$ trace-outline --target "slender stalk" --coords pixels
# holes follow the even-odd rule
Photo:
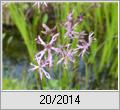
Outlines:
[[[86,67],[86,71],[85,74],[86,72],[85,76],[86,80],[85,85],[86,91],[88,88],[88,83],[89,77],[88,70],[89,72],[88,68],[89,70],[88,65],[89,64],[85,63]]]
[[[42,81],[40,78],[40,90],[43,90]]]

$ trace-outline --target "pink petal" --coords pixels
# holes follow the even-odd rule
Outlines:
[[[45,66],[49,64],[47,60],[42,64],[42,67],[47,67]]]
[[[30,69],[28,69],[28,72],[32,72],[36,70],[37,68],[38,67],[34,67]]]
[[[31,63],[29,64],[34,67],[28,70],[28,71],[33,72],[34,71],[39,67]]]
[[[47,8],[48,6],[47,2],[44,2],[44,4]]]
[[[61,52],[62,51],[58,48],[52,47],[51,49],[55,51],[57,53]]]
[[[51,45],[57,40],[57,36],[59,36],[59,33],[58,33],[53,36],[51,42],[50,40],[50,45]]]
[[[41,51],[35,55],[35,57],[37,61],[38,65],[40,60],[41,60],[44,55],[46,51],[46,49],[45,49]]]
[[[50,31],[50,29],[46,24],[42,24],[43,28],[47,31],[46,32]]]
[[[73,18],[73,12],[70,12],[67,18],[68,21],[71,21]]]
[[[45,74],[46,78],[51,79],[51,78],[48,72],[47,72],[42,68],[43,73]]]
[[[33,6],[37,6],[37,8],[40,8],[40,4],[37,0],[37,2],[35,2]]]
[[[40,32],[46,35],[47,34],[46,31],[42,31]]]
[[[84,47],[85,46],[78,45],[76,46],[80,49],[83,49]]]
[[[40,35],[38,35],[38,39],[41,45],[42,44],[44,46],[47,44],[41,39]]]

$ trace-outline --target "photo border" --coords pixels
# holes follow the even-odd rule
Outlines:
[[[2,70],[3,72],[2,68],[3,70],[2,65],[3,67],[2,59],[3,61],[2,56],[2,50],[3,52],[2,48],[3,50],[2,46],[3,48],[2,41],[2,2],[36,2],[32,0],[28,0],[24,1],[24,0],[19,1],[21,0],[16,1],[16,0],[15,1],[11,0],[1,0],[0,3],[0,7],[1,5],[0,10],[1,14],[0,15],[0,20],[1,18],[0,23],[1,24],[0,29],[1,30],[0,33],[1,36],[0,41],[0,50],[1,48],[0,55],[0,74],[1,72],[0,77],[0,101],[1,99],[1,92],[54,92],[52,91],[57,92],[119,92],[119,102],[120,100],[120,86],[119,82],[120,84],[119,80],[120,82],[119,67],[120,67],[119,64],[120,58],[119,60],[120,51],[119,46],[120,46],[119,42],[120,38],[119,35],[120,37],[119,26],[120,24],[119,19],[120,1],[118,0],[115,1],[111,0],[105,0],[107,1],[103,0],[96,0],[98,1],[94,0],[84,0],[86,1],[80,0],[73,0],[71,1],[67,0],[63,0],[59,1],[59,0],[58,1],[52,0],[42,0],[40,1],[55,2],[114,2],[116,3],[117,1],[118,5],[118,89],[116,90],[3,90],[2,85],[2,73],[3,75]],[[0,109],[1,107],[1,102],[0,104]],[[120,110],[120,106],[119,104],[119,108]]]

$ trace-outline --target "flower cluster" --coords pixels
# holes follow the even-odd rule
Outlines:
[[[52,29],[51,29],[45,24],[42,25],[45,30],[46,31],[41,31],[43,34],[48,35],[52,38],[51,39],[49,43],[44,42],[40,36],[39,34],[38,37],[36,39],[37,44],[39,44],[43,46],[43,49],[35,55],[35,59],[38,65],[39,66],[37,66],[33,64],[32,63],[33,68],[31,69],[30,70],[30,71],[34,71],[34,70],[38,69],[40,76],[41,81],[42,79],[42,74],[44,73],[45,76],[49,79],[51,78],[48,72],[46,72],[44,68],[46,68],[48,65],[48,67],[52,67],[53,65],[53,57],[52,53],[54,52],[58,54],[59,52],[60,54],[60,49],[55,47],[54,46],[55,40],[56,42],[58,35],[59,37],[59,33],[55,33],[55,31],[56,27],[55,27]],[[45,57],[47,54],[47,58]]]
[[[68,61],[74,62],[74,55],[73,51],[70,47],[70,44],[69,44],[65,46],[64,45],[61,49],[61,52],[60,53],[62,57],[61,56],[60,60],[56,63],[59,64],[63,62],[65,66],[68,64]]]
[[[93,40],[94,40],[93,35],[94,33],[92,31],[90,34],[89,32],[88,41],[88,42],[84,40],[77,40],[79,41],[76,49],[75,48],[75,53],[79,51],[80,51],[79,57],[80,56],[84,57],[82,56],[86,53],[90,46]]]
[[[73,40],[77,38],[78,43],[76,44],[76,48],[73,48],[71,47],[72,43],[73,42],[71,42],[67,44],[62,45],[61,43],[59,47],[57,47],[56,48],[55,43],[59,37],[60,40],[60,35],[57,31],[56,33],[56,26],[51,29],[45,24],[42,25],[42,26],[44,29],[45,30],[40,32],[46,36],[46,37],[50,37],[50,41],[46,43],[39,34],[38,37],[37,35],[36,42],[44,48],[35,55],[35,59],[38,65],[30,64],[34,67],[30,69],[30,71],[34,71],[34,70],[38,69],[40,76],[41,81],[42,79],[42,74],[43,74],[49,79],[51,78],[49,73],[46,70],[47,67],[51,68],[53,65],[53,53],[57,54],[59,57],[59,61],[58,59],[57,65],[63,63],[65,66],[65,68],[68,64],[68,62],[75,62],[75,55],[78,55],[79,53],[79,57],[83,57],[85,53],[87,53],[89,48],[91,44],[94,39],[93,34],[95,33],[91,32],[90,32],[88,36],[84,31],[80,32],[78,32],[74,31],[74,28],[83,20],[83,16],[81,15],[78,16],[77,19],[74,19],[73,16],[73,12],[70,12],[64,25],[66,31],[65,36],[66,37]],[[87,36],[87,41],[86,39]]]
[[[65,36],[67,36],[71,39],[72,39],[77,35],[75,34],[79,34],[75,32],[74,29],[83,19],[83,16],[81,15],[79,15],[75,21],[73,18],[73,12],[70,12],[67,18],[67,20],[64,26],[66,30]]]

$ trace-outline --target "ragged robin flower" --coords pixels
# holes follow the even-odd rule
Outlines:
[[[67,18],[67,20],[64,25],[64,26],[66,30],[65,36],[67,36],[71,39],[73,39],[75,37],[76,33],[74,30],[74,29],[83,19],[82,15],[79,15],[75,21],[73,18],[73,12],[70,12]]]
[[[51,29],[45,24],[42,25],[45,30],[46,31],[41,31],[42,33],[46,35],[50,35],[52,38],[53,34],[54,36],[56,31],[56,26],[55,26]]]
[[[46,61],[50,62],[49,63],[49,67],[52,67],[52,61],[53,63],[52,55],[52,51],[56,52],[57,53],[61,52],[60,51],[60,49],[55,47],[53,47],[54,42],[56,41],[58,36],[59,36],[59,33],[58,33],[53,36],[52,37],[51,41],[48,43],[46,43],[41,39],[40,34],[36,40],[38,44],[40,44],[45,48],[39,52],[34,56],[38,58],[39,58],[40,62],[41,60],[45,54],[46,53],[48,53],[48,56]]]
[[[44,29],[44,31],[40,31],[46,36],[50,36],[51,41],[47,43],[43,41],[39,34],[38,37],[36,39],[37,44],[39,44],[43,46],[43,49],[36,54],[35,56],[35,60],[36,60],[38,65],[30,64],[34,67],[30,69],[30,71],[34,71],[34,70],[38,69],[40,76],[41,81],[43,73],[48,79],[50,79],[50,75],[49,74],[45,69],[48,65],[48,67],[52,67],[53,65],[53,52],[57,53],[58,54],[60,58],[57,62],[57,64],[62,64],[66,65],[63,67],[67,67],[68,63],[71,62],[75,63],[74,55],[78,55],[76,54],[79,53],[79,56],[82,57],[83,57],[85,53],[87,53],[88,50],[91,44],[94,39],[93,36],[93,32],[89,33],[89,35],[86,34],[85,31],[80,32],[75,31],[75,27],[83,20],[83,16],[80,14],[75,20],[73,17],[73,12],[70,12],[67,18],[67,20],[64,25],[64,26],[66,30],[65,36],[69,37],[72,42],[74,37],[78,42],[77,47],[76,49],[72,49],[71,46],[71,44],[61,44],[59,48],[54,47],[54,43],[55,43],[59,35],[59,33],[56,33],[56,26],[51,29],[45,24],[42,25]],[[72,43],[71,41],[70,43]]]
[[[72,50],[71,48],[70,50],[70,44],[67,45],[60,50],[62,50],[61,55],[62,57],[61,58],[57,63],[57,64],[61,64],[63,62],[66,67],[68,63],[68,61],[74,62],[74,56],[73,58],[74,54]],[[62,49],[65,48],[67,49]]]
[[[37,60],[38,65],[36,65],[32,63],[31,62],[31,66],[34,66],[30,69],[28,70],[32,72],[38,69],[40,77],[41,81],[42,80],[43,74],[47,77],[45,78],[51,79],[50,75],[45,69],[45,67],[49,64],[46,62],[39,61],[39,58],[36,57],[36,62]]]
[[[83,57],[86,52],[87,54],[87,51],[91,44],[94,39],[93,36],[94,33],[92,31],[90,34],[89,32],[88,41],[88,42],[84,40],[79,39],[81,40],[79,40],[79,44],[78,44],[76,49],[74,51],[76,54],[79,50],[80,52],[79,56]]]

